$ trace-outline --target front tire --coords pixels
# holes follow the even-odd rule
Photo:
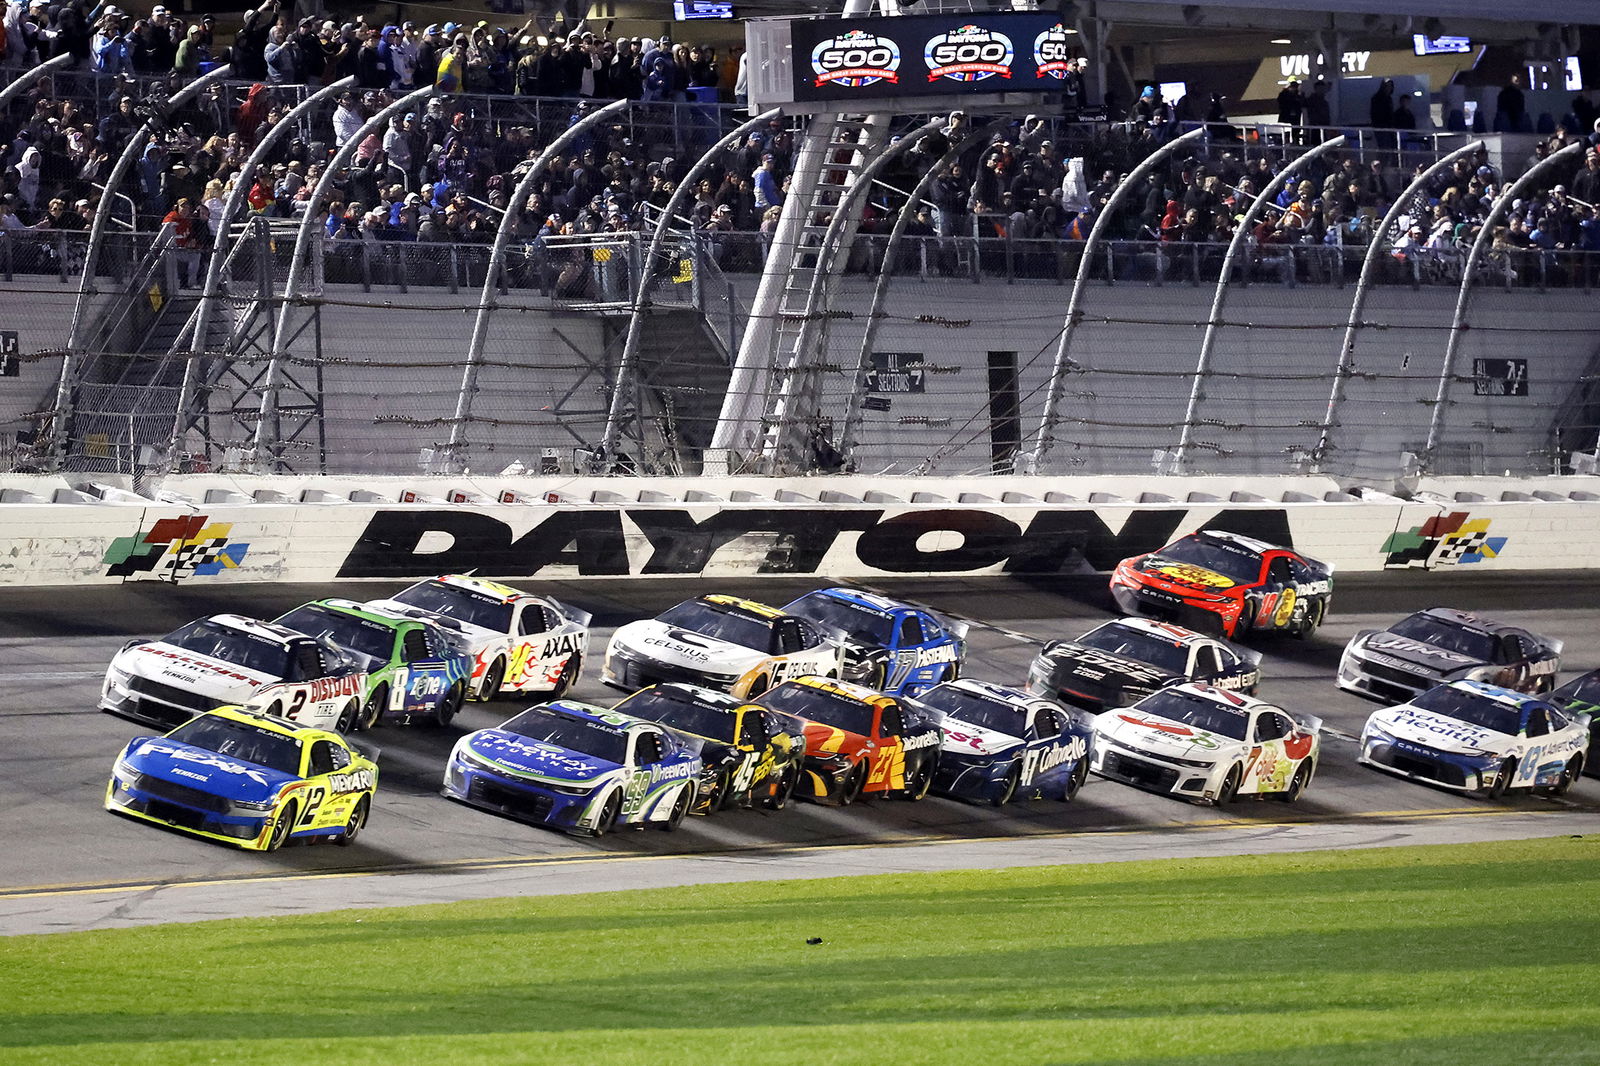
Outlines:
[[[459,681],[454,684],[434,710],[433,723],[438,728],[448,727],[460,709],[465,699],[465,682]]]
[[[1487,792],[1488,798],[1497,800],[1503,797],[1510,788],[1510,782],[1514,778],[1518,761],[1514,758],[1508,758],[1502,764],[1494,785]]]
[[[1214,801],[1214,806],[1221,807],[1231,802],[1236,798],[1242,777],[1239,767],[1235,765],[1228,772]]]
[[[486,670],[476,694],[475,699],[480,702],[489,702],[497,697],[504,680],[506,666],[504,658],[497,658]]]
[[[1007,772],[999,792],[990,799],[991,806],[1002,807],[1012,800],[1020,783],[1020,764],[1014,762]]]
[[[365,706],[361,728],[366,731],[375,728],[381,721],[384,709],[388,701],[389,686],[385,683],[379,685],[372,693]]]
[[[934,769],[933,760],[924,758],[918,767],[913,777],[902,792],[900,797],[909,802],[919,802],[926,798],[930,791],[934,775]]]
[[[797,766],[791,766],[786,770],[776,793],[764,801],[766,807],[771,810],[783,810],[791,801],[798,784],[801,770]]]
[[[849,806],[860,796],[864,787],[867,774],[866,764],[864,760],[857,763],[848,774],[840,793],[840,799],[841,805]]]
[[[298,809],[295,802],[290,801],[280,812],[274,822],[264,849],[269,852],[274,852],[280,849],[287,840],[290,832],[296,823],[298,815]]]
[[[692,785],[686,785],[681,789],[667,820],[658,826],[662,831],[669,832],[675,831],[682,823],[694,801],[694,789]]]
[[[336,722],[335,731],[343,735],[347,735],[355,731],[359,724],[360,714],[360,706],[359,701],[353,699],[347,703]]]
[[[592,836],[596,838],[602,837],[615,828],[620,814],[621,802],[620,792],[614,790],[607,798],[603,806],[601,814],[594,828],[590,831]]]
[[[756,679],[749,687],[744,698],[750,700],[754,700],[771,688],[771,684],[770,675],[764,674]]]
[[[362,796],[353,810],[344,830],[337,839],[337,843],[342,846],[348,846],[354,843],[367,822],[370,808],[369,797]]]
[[[581,653],[574,652],[567,660],[551,692],[551,698],[558,699],[566,696],[572,689],[579,678],[582,668],[582,658]]]
[[[1086,782],[1089,770],[1087,756],[1078,760],[1069,776],[1064,792],[1061,798],[1062,802],[1069,802],[1073,800]]]

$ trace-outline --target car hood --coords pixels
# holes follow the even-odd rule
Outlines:
[[[1369,719],[1369,727],[1375,726],[1396,739],[1453,754],[1500,754],[1512,745],[1513,737],[1405,704],[1376,712]]]
[[[1095,718],[1095,730],[1098,735],[1121,741],[1157,755],[1214,761],[1220,758],[1219,752],[1240,745],[1240,741],[1155,715],[1140,713],[1135,708],[1104,712]]]
[[[655,620],[646,620],[622,626],[614,635],[614,641],[660,662],[695,669],[710,669],[716,672],[735,672],[754,665],[767,657],[765,653],[715,638],[674,627]]]
[[[497,729],[487,729],[471,734],[462,742],[477,756],[514,775],[581,781],[591,780],[621,768],[619,764],[558,746]]]
[[[1136,686],[1154,690],[1184,678],[1145,662],[1128,657],[1110,653],[1073,642],[1067,642],[1054,646],[1040,657],[1052,665],[1058,678],[1073,677],[1101,685]]]
[[[1384,631],[1378,631],[1367,637],[1363,646],[1368,657],[1382,663],[1384,657],[1396,660],[1414,669],[1420,668],[1436,676],[1442,677],[1465,671],[1477,666],[1484,665],[1484,661]]]
[[[122,760],[139,772],[229,799],[257,802],[267,799],[283,785],[299,780],[297,776],[228,757],[217,752],[177,742],[165,737],[155,737],[133,742]]]
[[[963,721],[953,717],[946,717],[943,724],[944,750],[958,754],[997,755],[1022,745],[1024,741],[1020,738]],[[951,733],[960,734],[964,739],[954,739]]]
[[[1136,568],[1140,572],[1159,577],[1171,583],[1200,591],[1217,592],[1233,588],[1238,584],[1234,580],[1215,571],[1194,564],[1166,558],[1156,555],[1149,555],[1140,560]]]
[[[260,687],[280,681],[278,677],[222,660],[192,652],[164,642],[157,641],[131,647],[119,653],[112,661],[113,666],[128,673],[209,697],[219,697],[221,702],[242,702]]]

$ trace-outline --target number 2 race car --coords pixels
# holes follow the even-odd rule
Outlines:
[[[1569,716],[1542,700],[1493,685],[1460,679],[1431,689],[1407,704],[1373,712],[1363,730],[1358,761],[1381,770],[1455,790],[1481,792],[1497,798],[1512,788],[1543,788],[1555,794],[1563,794],[1580,775],[1588,753],[1590,721],[1587,715]]]
[[[783,611],[808,620],[818,629],[844,644],[843,677],[892,695],[912,695],[941,682],[957,678],[966,654],[965,625],[938,617],[931,612],[884,597],[847,588],[829,588],[811,592],[788,604]]]
[[[392,614],[430,619],[453,631],[474,658],[471,697],[484,702],[504,693],[547,692],[556,698],[565,695],[580,676],[588,645],[590,615],[561,603],[480,578],[448,575],[419,582],[388,599],[368,602],[370,608]]]
[[[110,661],[99,706],[105,711],[168,728],[227,703],[280,714],[300,724],[349,733],[359,726],[368,677],[354,659],[330,645],[284,627],[232,614],[219,614],[192,622],[156,641],[131,641]]]
[[[969,678],[941,684],[915,698],[916,707],[942,717],[943,742],[933,789],[940,794],[1001,806],[1017,797],[1072,800],[1087,777],[1092,722],[1082,711],[1070,711],[1048,700],[1017,690]]]
[[[116,760],[104,803],[108,810],[249,849],[273,851],[290,839],[331,838],[342,844],[351,844],[367,822],[379,768],[334,733],[302,727],[288,720],[224,706],[194,718],[163,737],[141,737],[130,742]]]
[[[1408,701],[1442,682],[1459,679],[1477,680],[1526,692],[1545,692],[1553,688],[1560,664],[1562,642],[1513,626],[1452,609],[1433,608],[1412,614],[1383,631],[1363,630],[1350,639],[1342,656],[1337,677],[1338,686],[1369,698],[1387,701]]]
[[[1291,802],[1298,800],[1312,780],[1320,754],[1319,720],[1306,716],[1297,717],[1275,705],[1204,684],[1184,684],[1157,692],[1129,708],[1104,712],[1095,718],[1094,772],[1116,780],[1184,798],[1221,805],[1242,794],[1261,794]]]
[[[1110,585],[1113,597],[1123,612],[1169,621],[1197,630],[1239,639],[1257,631],[1284,631],[1304,638],[1321,624],[1332,598],[1332,567],[1288,549],[1232,533],[1211,530],[1192,533],[1155,552],[1121,561],[1114,571]]]
[[[1186,681],[1202,681],[1254,695],[1260,679],[1260,653],[1173,624],[1137,618],[1128,618],[1102,624],[1074,641],[1048,642],[1029,668],[1028,690],[1094,712],[1130,704],[1159,689]]]

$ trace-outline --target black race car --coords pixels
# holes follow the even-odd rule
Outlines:
[[[1260,653],[1172,624],[1140,618],[1128,618],[1105,623],[1075,640],[1048,643],[1029,668],[1028,690],[1096,713],[1129,705],[1162,688],[1188,681],[1201,681],[1253,695],[1260,681]]]
[[[1526,693],[1550,692],[1560,669],[1561,641],[1494,620],[1452,609],[1435,607],[1409,615],[1385,630],[1361,630],[1348,642],[1341,659],[1337,679],[1339,687],[1373,699],[1397,704],[1408,702],[1438,684],[1456,680],[1479,681]]]
[[[1589,757],[1584,766],[1586,775],[1600,777],[1600,669],[1595,669],[1555,689],[1548,697],[1549,702],[1570,713],[1591,715]]]

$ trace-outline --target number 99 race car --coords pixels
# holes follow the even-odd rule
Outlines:
[[[274,851],[290,839],[331,838],[344,845],[353,842],[367,822],[379,772],[375,762],[352,750],[340,736],[235,707],[223,707],[194,718],[163,737],[142,737],[130,742],[116,760],[104,802],[107,810],[253,850]]]
[[[941,682],[957,678],[966,654],[965,625],[940,618],[931,612],[884,597],[847,588],[830,588],[813,591],[788,604],[783,611],[810,621],[819,630],[844,644],[843,677],[891,695],[912,695]]]
[[[1082,712],[1064,709],[1051,701],[1018,690],[971,679],[943,683],[914,698],[915,707],[941,719],[943,742],[933,789],[940,794],[1000,806],[1018,797],[1072,800],[1086,778],[1093,721]]]

